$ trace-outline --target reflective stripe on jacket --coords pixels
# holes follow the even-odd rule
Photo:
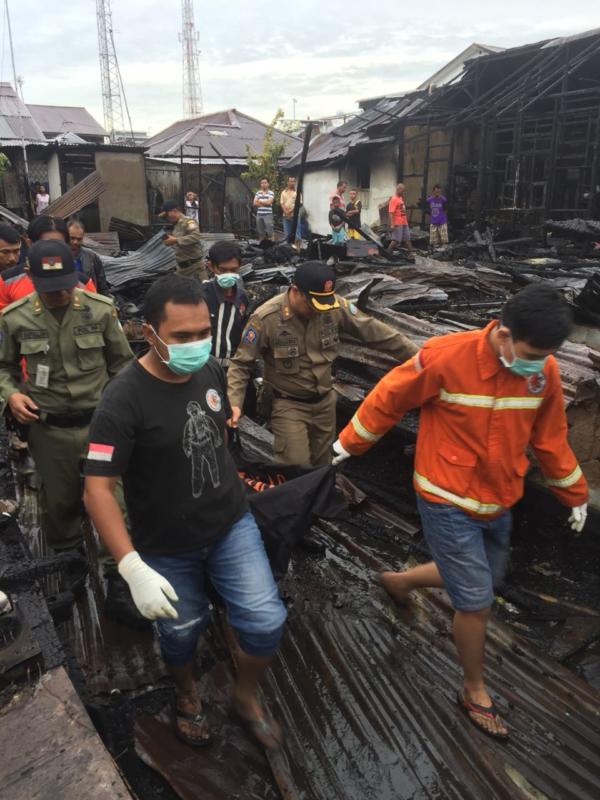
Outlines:
[[[501,364],[488,343],[488,335],[497,323],[492,321],[485,329],[447,335],[430,340],[411,360],[392,370],[374,387],[340,435],[341,444],[351,454],[361,454],[380,438],[411,408],[421,407],[415,462],[414,484],[416,490],[428,500],[454,504],[477,516],[496,515],[522,497],[524,476],[529,466],[526,450],[530,445],[548,485],[564,505],[573,506],[587,502],[587,483],[567,440],[567,423],[557,361],[551,355],[546,361],[543,372],[528,378],[517,376]]]

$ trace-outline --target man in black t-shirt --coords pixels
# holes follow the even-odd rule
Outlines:
[[[248,509],[242,484],[227,447],[227,424],[232,424],[223,370],[211,355],[211,325],[207,306],[198,281],[173,274],[158,280],[149,290],[144,301],[144,335],[151,349],[108,384],[92,421],[86,468],[85,504],[102,539],[117,561],[120,575],[127,581],[137,608],[146,618],[156,620],[162,653],[176,685],[175,733],[190,745],[203,746],[210,742],[210,735],[191,669],[197,641],[209,618],[209,604],[204,587],[206,574],[222,597],[240,645],[237,680],[233,696],[234,708],[251,731],[266,747],[276,747],[282,738],[278,724],[261,708],[256,695],[258,683],[278,645],[286,613],[277,590],[256,523]],[[112,493],[118,478],[122,476],[131,530],[131,539]]]

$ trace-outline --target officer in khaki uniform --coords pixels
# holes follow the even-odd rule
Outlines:
[[[162,242],[166,245],[174,247],[177,264],[177,273],[189,277],[205,280],[209,277],[205,266],[202,241],[199,226],[195,219],[185,216],[175,201],[168,201],[163,204],[160,216],[165,218],[170,224],[174,225],[172,233],[166,235]]]
[[[228,373],[228,396],[236,418],[241,412],[245,390],[257,358],[264,358],[264,380],[273,393],[271,427],[274,434],[273,460],[278,463],[322,465],[330,462],[330,448],[336,433],[336,395],[332,387],[332,364],[337,355],[342,331],[378,350],[388,353],[402,362],[411,357],[418,349],[408,338],[389,326],[362,313],[353,305],[335,294],[335,272],[320,261],[305,263],[298,267],[293,284],[288,291],[272,298],[258,308],[248,322]]]
[[[81,495],[80,460],[86,454],[89,423],[105,383],[134,357],[121,327],[112,300],[78,287],[78,276],[70,248],[61,241],[41,241],[32,246],[28,258],[28,269],[36,291],[8,306],[0,318],[0,401],[7,405],[17,421],[28,426],[28,441],[42,484],[43,527],[48,545],[56,551],[77,547],[81,543],[84,512]]]

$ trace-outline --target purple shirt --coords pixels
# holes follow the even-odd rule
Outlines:
[[[447,215],[444,207],[447,201],[446,197],[442,195],[438,196],[433,195],[427,198],[427,203],[429,204],[430,212],[430,220],[431,224],[441,225],[442,224],[447,224]]]

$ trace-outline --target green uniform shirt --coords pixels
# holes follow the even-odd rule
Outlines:
[[[189,261],[200,261],[203,257],[203,247],[198,224],[194,219],[182,216],[174,226],[172,234],[176,239],[177,243],[174,247],[176,259],[178,263]]]
[[[93,410],[107,381],[134,357],[117,317],[117,313],[112,300],[84,289],[75,289],[71,303],[60,322],[43,304],[35,292],[7,307],[0,318],[0,402],[4,405],[11,394],[21,391],[29,396],[44,413],[63,414]],[[27,372],[24,379],[22,361]]]
[[[341,332],[378,350],[389,354],[403,362],[419,350],[412,341],[395,329],[359,311],[355,305],[338,296],[339,308],[317,314],[307,319],[294,315],[286,292],[270,299],[260,306],[250,318],[228,372],[228,394],[231,405],[242,407],[247,384],[257,358],[264,358],[264,380],[282,394],[295,399],[304,399],[327,395],[332,386],[331,368],[339,350]]]

